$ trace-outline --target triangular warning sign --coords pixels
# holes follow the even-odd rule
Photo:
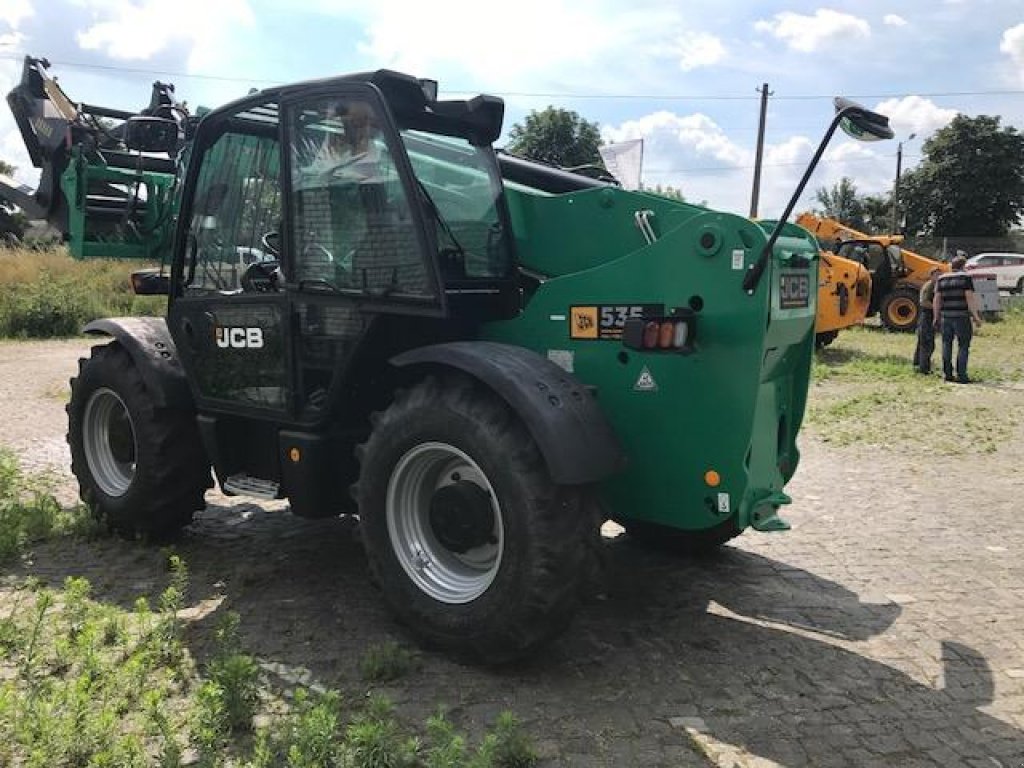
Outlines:
[[[648,368],[644,366],[634,386],[634,391],[656,391],[658,388],[656,383]]]

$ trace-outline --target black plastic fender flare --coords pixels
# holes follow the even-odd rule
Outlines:
[[[137,367],[156,406],[188,410],[194,409],[194,402],[187,378],[165,320],[160,317],[128,317],[124,318],[106,318],[93,321],[83,327],[82,333],[94,336],[109,336],[121,344]]]
[[[572,375],[537,353],[521,347],[486,341],[467,341],[432,345],[408,351],[391,358],[390,363],[399,368],[422,365],[447,367],[464,372],[487,386],[505,401],[522,420],[541,451],[553,481],[560,484],[575,485],[597,482],[622,468],[625,458],[619,441],[591,391]]]

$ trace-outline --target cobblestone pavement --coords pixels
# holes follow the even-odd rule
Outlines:
[[[796,501],[786,514],[795,529],[787,534],[745,534],[713,558],[687,561],[638,549],[624,536],[608,540],[604,589],[582,611],[566,635],[529,662],[499,671],[468,668],[426,651],[420,670],[384,689],[410,722],[420,722],[443,703],[459,726],[477,734],[505,707],[516,712],[538,743],[544,766],[953,766],[1019,768],[1024,759],[1024,439],[1018,425],[1013,442],[993,454],[940,462],[891,450],[838,449],[804,438],[804,461],[789,491]],[[365,648],[388,639],[407,640],[368,585],[354,520],[300,521],[284,508],[251,505],[211,494],[211,504],[175,546],[191,567],[194,619],[189,641],[200,658],[217,615],[229,609],[241,612],[243,643],[282,678],[336,687],[351,696],[366,694],[357,665]],[[63,410],[58,393],[84,344],[0,346],[0,441],[19,450],[28,466],[62,465]],[[137,544],[101,541],[41,548],[23,570],[55,582],[73,573],[91,578],[98,598],[130,606],[135,596],[160,590],[166,577],[160,552]]]

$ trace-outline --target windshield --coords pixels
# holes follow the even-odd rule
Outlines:
[[[401,134],[411,163],[422,190],[428,198],[426,207],[434,209],[437,241],[443,256],[442,268],[447,280],[474,278],[501,278],[508,277],[512,263],[509,235],[505,231],[498,211],[502,188],[492,150],[471,145],[466,139],[443,136],[405,129]]]

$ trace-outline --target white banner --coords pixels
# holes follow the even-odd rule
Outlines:
[[[643,139],[637,139],[604,145],[599,147],[599,152],[607,170],[618,180],[625,190],[635,190],[640,189],[643,153]]]

